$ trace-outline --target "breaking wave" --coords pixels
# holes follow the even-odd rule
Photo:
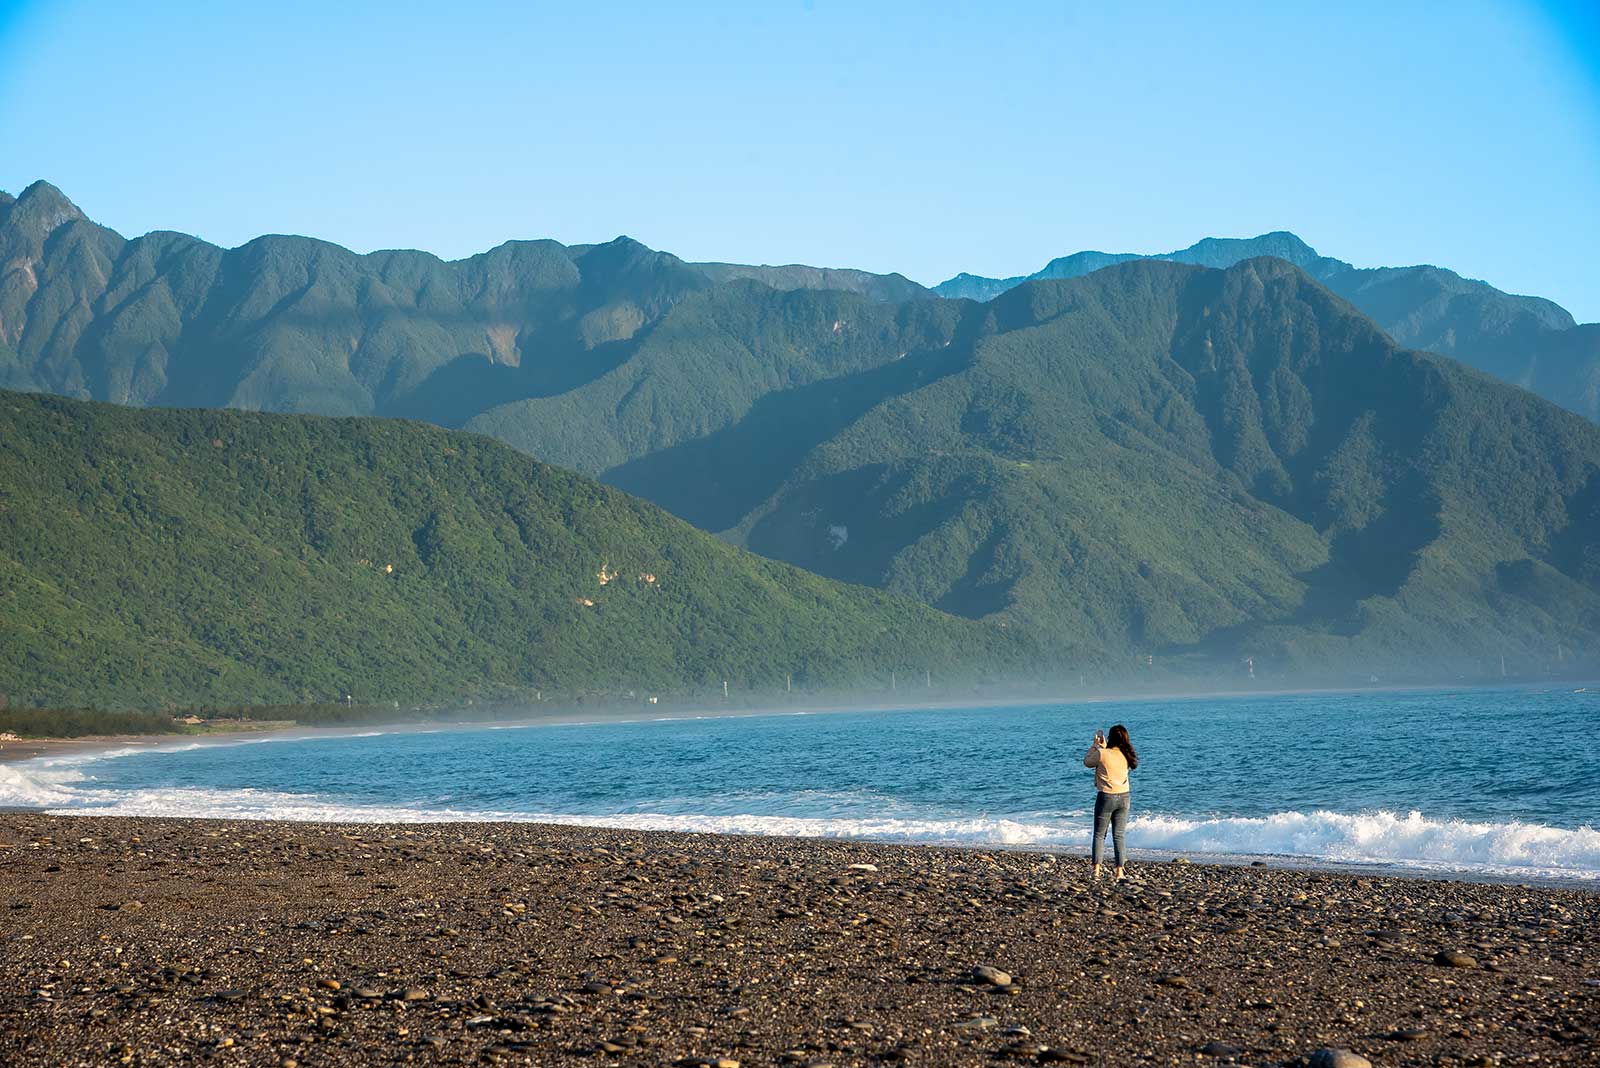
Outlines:
[[[107,787],[84,770],[90,762],[150,750],[125,750],[74,758],[46,758],[0,766],[0,806],[67,814],[374,823],[516,821],[647,830],[870,840],[885,842],[1052,849],[1086,847],[1089,838],[1086,813],[918,815],[914,806],[895,805],[892,816],[835,811],[813,815],[819,799],[802,795],[762,798],[761,806],[778,812],[705,814],[674,812],[573,813],[391,804],[358,804],[327,796],[252,789]],[[1129,844],[1134,850],[1222,857],[1277,857],[1312,863],[1379,865],[1484,876],[1600,880],[1600,830],[1587,826],[1571,829],[1524,822],[1477,822],[1429,818],[1419,811],[1346,813],[1322,810],[1281,812],[1261,817],[1139,814],[1129,823]]]

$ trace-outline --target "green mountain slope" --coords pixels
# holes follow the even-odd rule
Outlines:
[[[388,251],[362,256],[323,241],[270,235],[228,251],[181,234],[158,232],[130,241],[90,221],[55,188],[41,182],[0,203],[0,388],[29,389],[135,405],[198,405],[339,415],[392,414],[456,427],[487,408],[512,399],[560,394],[613,367],[675,302],[724,281],[745,277],[779,289],[828,288],[860,292],[874,300],[927,298],[927,291],[901,277],[810,268],[688,264],[623,237],[601,245],[568,247],[552,241],[509,242],[481,255],[450,263],[415,251]]]
[[[535,440],[549,431],[517,425],[507,403],[568,395],[641,355],[658,324],[683,300],[730,286],[748,295],[750,283],[781,291],[841,292],[882,303],[935,303],[934,296],[988,300],[1025,280],[958,276],[931,292],[899,275],[807,267],[687,263],[623,237],[603,245],[567,246],[551,241],[516,241],[456,263],[411,250],[358,255],[322,241],[270,235],[228,251],[181,234],[157,232],[130,241],[90,221],[55,188],[40,181],[16,199],[0,196],[0,386],[139,405],[198,405],[339,415],[390,415],[460,427],[475,419],[511,441]],[[1280,232],[1249,239],[1209,239],[1159,258],[1219,268],[1262,255],[1286,259],[1356,304],[1403,345],[1448,354],[1600,421],[1600,332],[1576,330],[1569,314],[1547,300],[1510,295],[1435,267],[1360,269],[1318,254],[1292,234]],[[1031,279],[1073,278],[1140,256],[1086,252],[1054,260]]]
[[[1526,671],[1596,652],[1594,427],[1446,360],[1405,350],[1416,342],[1448,349],[1583,412],[1600,404],[1600,336],[1546,301],[1510,296],[1435,268],[1356,270],[1281,232],[1243,241],[1209,239],[1166,259],[1080,253],[987,303],[903,293],[893,276],[687,263],[624,238],[592,247],[518,241],[453,264],[416,252],[355,253],[305,238],[267,237],[230,251],[170,233],[128,241],[88,221],[54,189],[40,184],[0,207],[0,383],[117,401],[404,416],[488,433],[546,461],[604,478],[744,547],[835,577],[893,590],[967,617],[1016,625],[1049,647],[1105,660],[1176,656],[1447,676],[1501,657]],[[1374,311],[1391,338],[1337,293]]]
[[[536,462],[490,439],[397,421],[333,419],[204,410],[133,410],[30,394],[0,393],[0,693],[28,703],[290,702],[352,694],[369,701],[446,699],[474,693],[669,691],[711,687],[728,677],[738,688],[780,688],[787,673],[801,686],[841,685],[929,668],[946,678],[1024,656],[1023,642],[992,626],[954,619],[905,598],[843,585],[739,551],[632,497]]]
[[[602,475],[754,550],[831,576],[900,591],[957,614],[1012,623],[1119,655],[1151,654],[1243,658],[1310,670],[1343,668],[1436,677],[1478,670],[1504,653],[1520,671],[1596,654],[1600,632],[1600,428],[1446,359],[1402,350],[1350,306],[1286,263],[1269,258],[1217,272],[1151,260],[1125,264],[1071,281],[1029,283],[965,314],[904,357],[766,394],[716,431],[670,444],[657,440]],[[559,463],[586,463],[593,455],[552,438],[539,443]],[[610,425],[603,397],[587,406]]]
[[[937,296],[989,300],[1026,281],[1080,277],[1106,266],[1138,259],[1159,259],[1222,269],[1259,256],[1272,256],[1294,264],[1363,311],[1401,345],[1452,356],[1600,422],[1600,333],[1576,328],[1572,317],[1561,307],[1543,298],[1513,295],[1434,266],[1359,269],[1346,262],[1320,255],[1293,234],[1280,231],[1248,239],[1205,239],[1186,249],[1154,256],[1081,252],[1054,260],[1032,275],[1001,279],[961,274],[933,288]]]

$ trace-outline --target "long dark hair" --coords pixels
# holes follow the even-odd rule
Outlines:
[[[1130,741],[1128,732],[1125,726],[1119,723],[1111,728],[1108,738],[1108,746],[1120,750],[1127,762],[1129,769],[1135,769],[1138,765],[1137,755]]]

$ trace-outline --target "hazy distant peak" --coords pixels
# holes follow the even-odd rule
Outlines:
[[[657,251],[626,235],[620,235],[610,241],[590,246],[580,254],[580,258],[591,264],[604,264],[614,269],[628,269],[640,267],[683,263],[677,257],[669,253]]]
[[[1196,250],[1207,247],[1255,246],[1267,250],[1271,250],[1271,254],[1289,253],[1278,257],[1288,259],[1293,256],[1312,257],[1317,256],[1316,250],[1291,231],[1279,230],[1265,233],[1249,238],[1232,238],[1206,237],[1196,242],[1191,248]]]
[[[83,213],[57,188],[42,179],[28,186],[9,208],[5,220],[7,226],[22,231],[35,240],[42,240],[62,224],[86,218]]]
[[[874,300],[895,302],[930,298],[933,294],[926,288],[898,273],[878,274],[859,269],[823,267],[794,263],[780,265],[764,264],[757,265],[720,262],[695,262],[688,265],[715,283],[750,281],[783,291],[806,290],[833,290],[857,293]]]
[[[64,211],[75,217],[83,217],[82,213],[61,190],[42,178],[27,186],[17,199],[19,203],[29,205],[39,210],[54,209]]]

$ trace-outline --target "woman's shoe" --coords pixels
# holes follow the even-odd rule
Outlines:
[[[1115,871],[1114,875],[1115,879],[1121,881],[1124,877],[1125,873],[1123,868],[1119,867]]]
[[[1102,865],[1093,865],[1092,880],[1097,881],[1101,878],[1102,872]]]

